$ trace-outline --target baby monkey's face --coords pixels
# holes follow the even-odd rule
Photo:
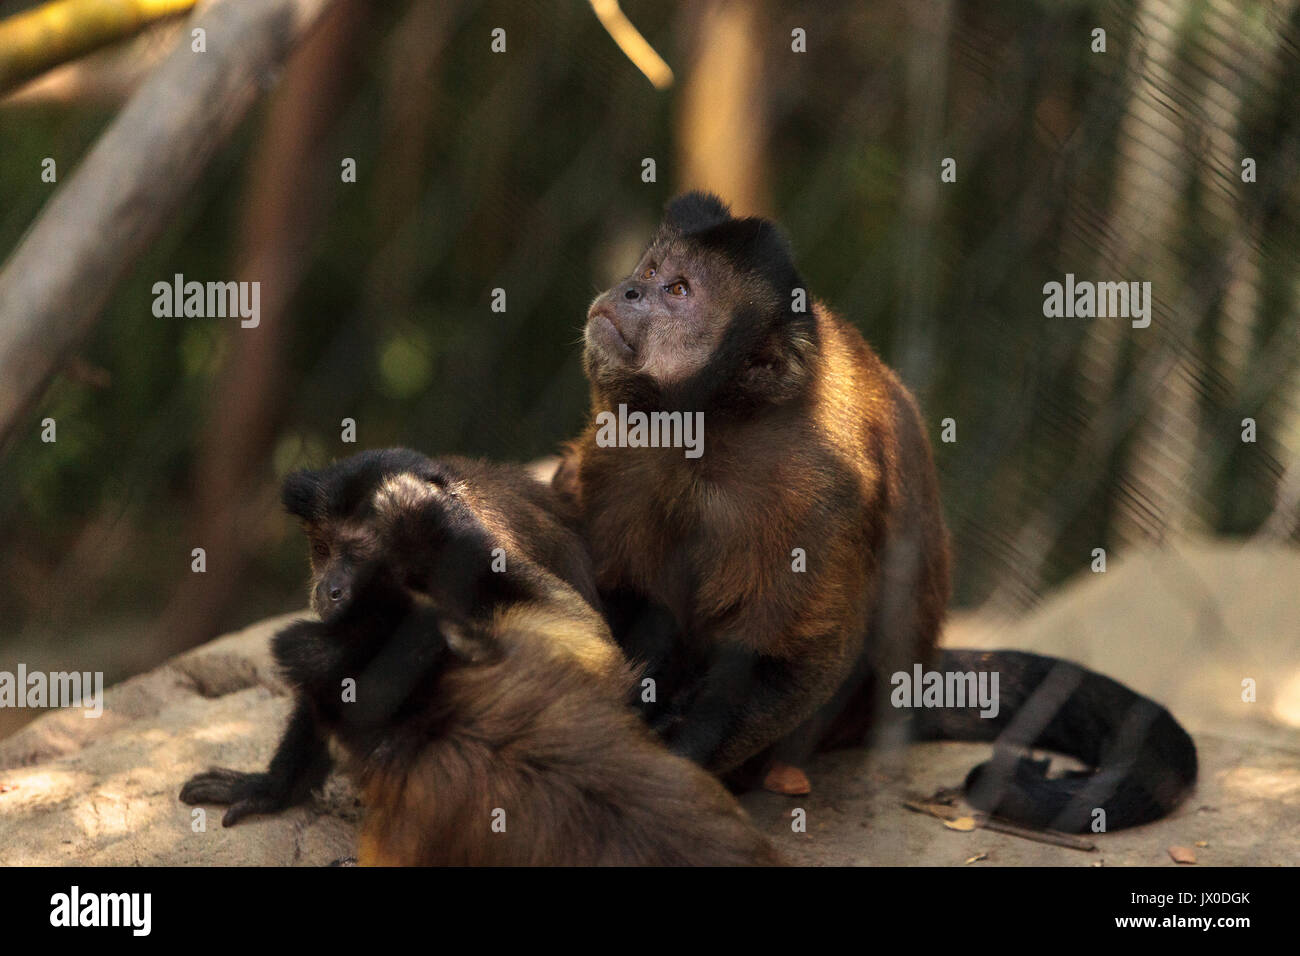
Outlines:
[[[397,586],[393,555],[392,531],[411,519],[416,500],[408,494],[404,500],[409,506],[401,516],[392,508],[394,490],[432,484],[433,465],[425,456],[403,449],[363,452],[318,470],[300,470],[286,477],[282,495],[287,510],[301,519],[308,540],[311,572],[310,605],[325,623],[333,622],[356,605],[359,598],[368,592],[392,592]]]
[[[323,621],[328,623],[336,619],[351,607],[355,598],[382,572],[383,545],[374,523],[345,520],[312,522],[306,526],[310,549],[311,582],[310,587],[310,605]]]
[[[467,483],[455,465],[402,449],[363,452],[322,469],[295,472],[286,479],[283,495],[287,510],[301,518],[310,546],[311,577],[310,604],[326,624],[349,612],[365,594],[394,598],[407,588],[424,592],[460,594],[466,573],[484,563],[479,554],[487,546],[486,533],[472,507]]]

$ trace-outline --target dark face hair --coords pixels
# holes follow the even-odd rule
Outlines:
[[[510,564],[515,573],[499,574],[491,570],[493,549],[499,544],[477,510],[485,495],[507,512],[519,511],[520,530],[525,532],[528,509],[510,497],[515,491],[509,480],[495,480],[493,467],[456,458],[434,460],[404,448],[362,452],[319,470],[301,470],[287,477],[282,494],[287,509],[302,520],[311,546],[311,604],[323,621],[330,623],[348,613],[375,614],[380,606],[407,606],[414,591],[435,601],[441,612],[466,618],[496,602],[523,599],[519,560]],[[375,507],[376,494],[395,477],[415,478],[414,486],[400,481],[386,491],[386,514],[380,516]]]
[[[401,473],[410,473],[433,480],[444,478],[437,464],[418,452],[402,448],[364,451],[319,470],[301,469],[286,476],[282,492],[283,504],[289,513],[309,523],[352,519],[363,520],[372,516],[371,498],[386,477]]]
[[[735,219],[718,197],[693,191],[670,202],[658,231],[629,278],[603,293],[590,306],[586,331],[585,363],[589,377],[602,399],[647,407],[699,410],[730,404],[742,407],[787,400],[800,390],[816,340],[811,307],[805,292],[805,311],[794,312],[794,291],[804,287],[785,241],[771,222],[760,218]]]
[[[322,620],[329,624],[355,608],[361,595],[393,601],[400,592],[396,582],[387,579],[385,558],[374,525],[373,495],[388,476],[408,472],[430,481],[446,480],[436,464],[417,452],[401,448],[363,452],[318,470],[299,470],[286,477],[281,495],[287,511],[302,520],[311,545],[311,604]]]

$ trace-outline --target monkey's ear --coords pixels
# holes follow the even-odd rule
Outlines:
[[[697,191],[693,191],[681,195],[670,201],[666,207],[663,226],[684,234],[691,234],[705,230],[731,219],[729,206],[714,194]]]
[[[740,387],[767,402],[779,403],[799,395],[812,375],[816,351],[815,338],[797,323],[787,323],[773,331],[768,340],[752,357],[740,380]]]
[[[284,506],[289,513],[307,521],[317,515],[322,494],[322,485],[318,473],[305,469],[293,472],[285,478],[282,493],[282,499]]]

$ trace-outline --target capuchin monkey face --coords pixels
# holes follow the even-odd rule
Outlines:
[[[364,590],[376,575],[380,548],[371,528],[353,527],[348,524],[327,522],[308,526],[311,569],[310,606],[326,624],[334,621],[351,607],[356,596]]]
[[[685,381],[703,369],[718,347],[728,324],[730,303],[738,291],[722,260],[692,246],[685,240],[654,243],[641,258],[631,275],[599,296],[590,306],[585,333],[587,369],[597,378],[634,374],[645,375],[661,386],[670,386]]]
[[[513,493],[509,481],[495,483],[479,464],[452,457],[435,460],[404,448],[361,452],[322,469],[297,471],[284,480],[283,499],[287,510],[301,519],[310,547],[310,605],[325,624],[351,613],[367,615],[407,604],[417,592],[452,610],[470,611],[487,590],[482,581],[507,577],[489,573],[495,549],[518,550],[506,521],[488,499],[498,496],[507,498]]]
[[[361,595],[383,589],[392,590],[397,586],[388,580],[389,570],[380,524],[375,520],[373,494],[390,475],[425,471],[429,461],[417,453],[398,448],[361,453],[322,469],[296,471],[285,479],[283,498],[287,511],[301,519],[308,540],[311,572],[310,605],[324,623],[335,621],[354,606]]]
[[[771,222],[758,218],[736,219],[716,196],[690,192],[669,203],[663,223],[630,276],[602,294],[590,306],[585,332],[585,370],[595,390],[606,400],[689,409],[707,407],[722,396],[741,396],[747,401],[780,401],[793,394],[804,379],[805,363],[813,346],[811,314],[787,244]]]

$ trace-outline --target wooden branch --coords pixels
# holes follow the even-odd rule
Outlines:
[[[624,14],[617,0],[589,0],[598,19],[625,55],[650,81],[658,89],[665,89],[673,83],[673,73],[671,69]]]
[[[56,0],[0,21],[0,95],[56,66],[131,36],[152,22],[189,11],[195,4],[195,0]]]
[[[265,112],[260,139],[247,164],[246,185],[238,203],[239,217],[233,280],[261,282],[260,323],[256,328],[227,327],[221,372],[207,395],[206,419],[196,451],[186,540],[206,548],[208,562],[206,574],[183,573],[147,644],[162,659],[220,634],[220,623],[239,601],[239,582],[252,556],[266,548],[269,529],[280,530],[279,507],[278,483],[268,483],[270,455],[291,387],[284,373],[294,329],[290,303],[312,261],[311,248],[340,191],[338,158],[326,158],[326,144],[344,112],[338,108],[356,91],[356,75],[364,60],[357,48],[375,11],[371,0],[338,0],[286,64],[282,79]]]
[[[92,106],[114,116],[176,46],[187,24],[185,16],[154,22],[133,37],[52,68],[0,96],[0,123],[5,110],[47,105],[62,109],[72,106]]]
[[[1052,830],[1032,830],[977,811],[965,812],[955,807],[918,798],[902,800],[903,806],[912,811],[947,821],[968,817],[974,822],[975,827],[1005,834],[1028,840],[1087,852],[1096,851],[1096,844],[1087,838]]]
[[[680,95],[676,99],[676,184],[683,189],[704,189],[724,197],[738,215],[771,214],[768,103],[771,84],[764,67],[764,45],[773,14],[767,3],[715,3],[692,7],[699,15],[689,26],[690,44],[686,52]]]
[[[192,53],[187,36],[151,76],[96,143],[77,170],[56,193],[0,271],[0,449],[29,412],[50,379],[90,331],[119,280],[185,200],[207,164],[255,98],[260,87],[332,0],[216,0],[196,13],[192,23],[206,29],[206,53]],[[38,157],[31,158],[33,187],[38,183]]]

